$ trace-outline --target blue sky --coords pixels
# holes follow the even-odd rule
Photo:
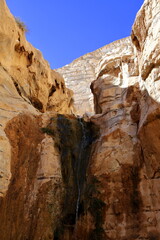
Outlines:
[[[29,32],[26,36],[29,42],[30,42],[43,53],[43,55],[50,64],[52,69],[61,67],[69,63],[84,54],[95,50],[111,42],[130,35],[132,25],[134,21],[137,12],[143,3],[143,0],[64,0],[47,0],[43,1],[39,0],[6,0],[8,6],[12,14],[20,18],[27,25]]]

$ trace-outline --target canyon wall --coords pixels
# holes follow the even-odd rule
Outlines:
[[[73,111],[75,114],[82,115],[86,113],[90,115],[94,115],[94,110],[93,95],[90,88],[91,82],[97,78],[97,74],[99,74],[99,65],[101,61],[103,61],[104,56],[106,56],[115,58],[116,54],[118,57],[123,56],[124,51],[126,55],[131,53],[133,48],[130,37],[126,37],[128,38],[118,40],[99,49],[93,52],[87,54],[75,60],[70,64],[67,65],[57,70],[63,76],[65,80],[66,86],[72,90],[73,90],[74,94],[73,99],[74,111]],[[122,51],[123,48],[123,52]]]
[[[160,240],[160,164],[159,160],[160,150],[160,58],[160,0],[146,0],[137,15],[132,30],[131,37],[119,40],[81,57],[70,64],[56,71],[51,70],[39,51],[26,41],[23,30],[19,28],[14,18],[10,13],[4,0],[0,4],[0,17],[3,21],[0,27],[0,87],[1,91],[0,102],[0,220],[0,239],[5,240],[36,240],[40,239],[69,240]],[[73,90],[66,89],[64,81],[59,72],[63,75],[67,86]],[[84,114],[84,119],[75,116]]]
[[[41,52],[26,41],[24,31],[17,21],[12,15],[6,5],[5,0],[0,0],[0,17],[1,21],[0,28],[0,127],[0,225],[0,239],[6,240],[17,239],[52,239],[54,228],[53,226],[57,219],[60,213],[61,200],[63,196],[64,186],[62,179],[60,160],[60,156],[54,145],[54,140],[48,135],[42,131],[43,127],[47,125],[53,115],[57,113],[70,114],[72,111],[72,98],[73,92],[66,88],[63,78],[57,72],[50,69],[48,62],[44,60]],[[61,189],[56,187],[61,185]]]
[[[49,64],[43,58],[41,53],[26,41],[23,30],[17,25],[16,21],[7,8],[5,1],[1,0],[0,3],[0,16],[1,20],[0,33],[0,87],[1,91],[0,100],[0,149],[0,194],[1,196],[7,187],[8,181],[10,177],[10,161],[11,157],[10,152],[10,144],[4,130],[6,126],[7,122],[19,114],[26,113],[26,112],[34,115],[38,115],[46,110],[51,111],[67,113],[71,113],[70,105],[72,101],[72,92],[66,88],[62,77],[56,72],[50,69]]]
[[[159,60],[160,52],[160,2],[147,0],[138,13],[132,29],[132,33],[131,37],[134,46],[134,50],[130,56],[117,57],[117,55],[114,60],[104,59],[100,66],[99,76],[92,84],[92,91],[94,95],[96,115],[92,117],[92,121],[96,124],[100,126],[101,136],[98,140],[91,158],[91,171],[93,175],[97,177],[100,183],[100,195],[106,206],[106,210],[103,219],[103,227],[105,234],[104,239],[160,239],[160,220],[159,201],[160,197],[159,184],[159,164],[160,134],[159,130],[160,126],[159,116],[160,110],[160,104],[159,100],[160,94],[160,74],[160,64]]]
[[[160,222],[159,201],[160,197],[159,184],[159,163],[160,135],[159,131],[160,95],[160,63],[159,59],[160,53],[160,2],[146,0],[137,15],[132,29],[131,42],[129,38],[119,41],[117,47],[117,42],[113,43],[113,52],[111,43],[108,47],[108,51],[96,63],[96,67],[94,71],[95,81],[92,82],[91,89],[94,96],[94,105],[95,115],[91,116],[91,121],[100,128],[100,137],[93,143],[93,151],[90,160],[90,166],[88,176],[88,185],[92,185],[92,188],[96,188],[92,194],[92,199],[96,197],[95,209],[96,215],[90,210],[91,206],[85,209],[85,216],[81,215],[77,224],[79,228],[79,240],[82,233],[86,236],[88,233],[88,238],[83,236],[83,239],[120,239],[124,240],[133,239],[160,239]],[[81,87],[81,91],[85,91],[84,74],[89,85],[90,80],[84,71],[80,72],[79,68],[82,65],[89,66],[84,62],[85,56],[61,69],[64,77],[67,81],[71,78],[72,82],[72,88],[74,92],[80,92],[79,84]],[[91,226],[89,231],[86,229],[90,222]],[[90,179],[91,177],[96,180],[96,184]],[[88,110],[85,104],[83,110]],[[86,203],[83,198],[81,204]],[[79,102],[75,100],[75,106]],[[82,104],[88,100],[83,100]]]

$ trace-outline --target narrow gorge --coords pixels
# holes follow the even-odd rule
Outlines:
[[[59,69],[51,70],[49,64],[44,59],[40,51],[27,42],[24,32],[19,26],[7,7],[5,0],[0,0],[0,89],[1,93],[0,98],[0,240],[7,240],[160,240],[160,139],[160,0],[145,0],[135,19],[132,29],[131,36],[114,42],[75,60],[71,63]]]

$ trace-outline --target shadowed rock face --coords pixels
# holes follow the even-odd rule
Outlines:
[[[92,123],[86,122],[82,119],[77,119],[73,116],[55,115],[51,118],[48,124],[45,128],[41,128],[42,122],[42,117],[35,117],[23,114],[12,119],[8,124],[5,130],[6,134],[10,141],[11,147],[11,173],[12,175],[6,196],[1,199],[0,217],[1,225],[0,238],[3,239],[54,239],[74,239],[76,233],[75,226],[76,221],[81,213],[80,202],[83,195],[86,183],[86,173],[89,161],[89,157],[91,148],[91,144],[94,139]],[[46,159],[48,154],[47,149],[52,159]]]
[[[156,0],[146,0],[137,15],[132,30],[131,38],[123,39],[102,48],[92,53],[85,55],[59,70],[75,92],[73,107],[72,92],[65,88],[64,82],[60,75],[50,70],[48,65],[39,52],[26,42],[24,34],[18,27],[13,17],[9,12],[4,0],[0,4],[0,16],[3,21],[0,28],[1,39],[0,62],[0,86],[1,90],[0,103],[0,218],[1,225],[0,239],[7,240],[13,239],[20,240],[34,239],[77,240],[160,240],[160,193],[159,189],[160,169],[160,93],[159,82],[160,22],[160,2]],[[85,111],[90,113],[81,118],[70,114],[74,112],[82,115]],[[91,90],[84,91],[91,82]],[[93,98],[94,106],[90,100]]]
[[[54,232],[54,239],[69,239],[76,239],[77,235],[77,228],[76,223],[84,210],[84,206],[82,206],[82,201],[86,187],[86,174],[89,162],[89,158],[91,149],[91,144],[95,139],[97,131],[94,127],[92,123],[86,122],[81,118],[77,118],[70,116],[59,115],[52,118],[50,124],[42,130],[49,133],[53,137],[55,144],[55,146],[58,150],[60,156],[62,177],[65,189],[65,194],[63,198],[63,202],[61,212],[61,217],[57,221],[57,226]]]
[[[45,235],[49,240],[50,232],[52,228],[51,222],[54,220],[50,211],[52,206],[49,197],[59,196],[63,190],[57,190],[56,184],[62,185],[61,180],[58,181],[58,177],[53,180],[49,176],[42,179],[36,176],[39,168],[40,168],[39,164],[42,153],[41,142],[45,140],[44,135],[40,130],[41,122],[40,117],[35,117],[27,115],[19,115],[12,119],[7,125],[5,130],[6,134],[10,141],[11,147],[11,171],[12,177],[11,177],[7,192],[4,198],[1,198],[0,219],[1,225],[0,238],[5,240],[6,239],[39,239],[43,234],[40,230],[46,230]],[[55,206],[55,212],[52,207],[55,217],[60,204],[60,200]],[[44,211],[41,211],[43,207]],[[43,218],[44,222],[41,222]]]

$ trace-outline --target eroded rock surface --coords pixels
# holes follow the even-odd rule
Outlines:
[[[159,186],[159,152],[160,144],[159,140],[160,136],[159,131],[159,114],[160,104],[159,100],[160,94],[159,87],[159,71],[160,67],[159,60],[160,53],[159,49],[160,45],[159,39],[160,25],[159,19],[160,13],[160,5],[159,1],[145,1],[135,20],[132,33],[132,41],[134,46],[134,50],[131,55],[122,57],[122,61],[116,58],[111,64],[109,58],[100,67],[99,77],[92,84],[92,90],[95,96],[95,111],[98,113],[92,117],[92,121],[96,124],[100,126],[101,136],[97,142],[91,160],[91,171],[100,183],[100,195],[106,206],[105,215],[103,219],[103,228],[106,235],[103,239],[160,239],[160,222],[159,201],[160,197]]]
[[[99,74],[99,65],[102,61],[103,63],[104,56],[106,56],[110,58],[115,58],[115,54],[116,55],[120,58],[122,56],[124,51],[127,56],[127,54],[131,54],[133,46],[132,47],[130,37],[116,41],[97,50],[93,52],[87,54],[73,61],[72,63],[65,66],[59,69],[56,70],[60,73],[61,73],[65,80],[67,87],[74,91],[73,101],[74,109],[73,111],[75,114],[82,115],[87,112],[89,115],[93,115],[94,113],[93,94],[91,93],[90,86],[91,82],[97,78],[97,74]]]
[[[127,39],[128,44],[124,44],[125,40],[121,41],[120,46],[114,45],[114,52],[110,51],[102,56],[96,64],[96,80],[92,82],[91,87],[94,97],[94,101],[95,115],[91,117],[91,121],[95,123],[100,129],[100,135],[99,139],[95,141],[90,161],[90,166],[88,176],[88,185],[92,190],[90,206],[88,209],[85,203],[86,201],[85,196],[81,203],[85,204],[85,215],[81,215],[77,224],[77,230],[79,238],[84,234],[83,239],[99,239],[122,240],[143,239],[147,240],[156,239],[160,239],[160,220],[159,201],[160,197],[159,186],[159,152],[160,146],[159,119],[160,107],[159,74],[160,64],[159,60],[160,52],[160,2],[146,0],[138,13],[133,27],[131,37],[132,43]],[[63,68],[72,69],[73,63]],[[78,91],[76,84],[73,88]],[[65,77],[69,79],[69,74]],[[80,75],[78,81],[81,81]],[[80,62],[81,58],[76,61]]]
[[[6,5],[4,0],[2,0],[0,4],[1,9],[0,14],[1,19],[2,23],[0,29],[1,43],[0,41],[1,46],[0,59],[1,67],[10,75],[19,95],[23,98],[26,99],[32,103],[34,107],[43,112],[49,109],[55,111],[60,109],[62,111],[68,113],[67,109],[70,99],[71,92],[65,88],[64,80],[59,74],[52,70],[51,70],[47,61],[43,59],[41,52],[26,41],[24,33],[17,23],[13,16],[10,13]]]
[[[0,239],[5,240],[15,239],[20,240],[29,239],[80,240],[160,240],[160,234],[160,164],[159,160],[160,150],[160,105],[159,74],[160,64],[159,60],[160,52],[160,0],[146,0],[137,15],[132,30],[131,39],[130,37],[117,41],[94,52],[83,56],[72,63],[58,70],[64,77],[69,87],[74,91],[74,103],[72,97],[72,92],[66,89],[63,78],[54,71],[50,70],[48,63],[43,59],[40,52],[32,47],[25,39],[23,31],[19,29],[13,17],[9,12],[4,0],[0,4],[0,16],[3,21],[0,27],[1,40],[0,45],[0,86],[1,90],[0,103],[0,206],[0,220],[1,224]],[[85,121],[71,114],[72,113],[83,115],[86,111]],[[78,196],[78,184],[82,185]]]
[[[8,121],[20,113],[26,112],[31,114],[38,115],[42,112],[48,111],[52,111],[64,113],[71,113],[72,92],[65,87],[64,81],[60,74],[50,69],[49,64],[44,60],[40,51],[34,48],[31,44],[26,41],[23,30],[19,28],[14,17],[11,14],[8,9],[4,0],[0,1],[0,17],[1,21],[0,30],[0,92],[1,90],[0,99],[0,196],[4,194],[7,189],[11,175],[10,173],[11,147],[8,138],[7,138],[4,130]]]

